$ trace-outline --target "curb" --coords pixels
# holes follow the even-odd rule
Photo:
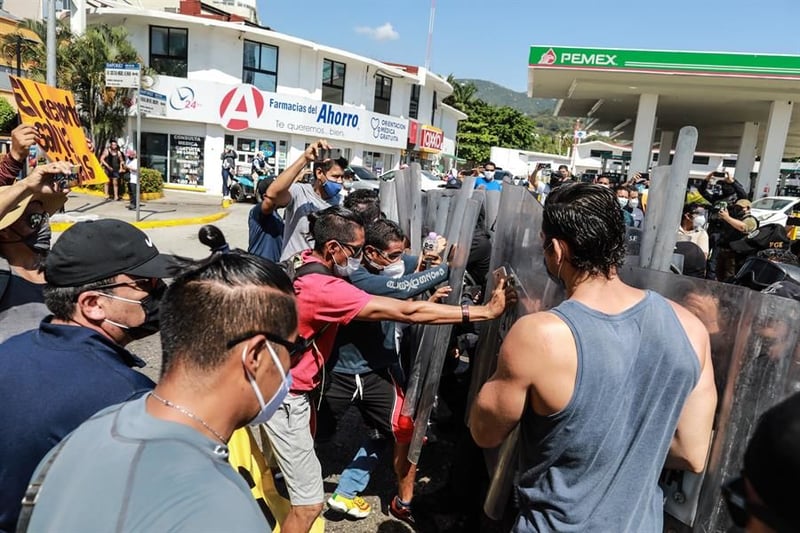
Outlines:
[[[180,226],[187,225],[197,225],[210,223],[221,219],[227,216],[229,212],[219,212],[211,215],[177,219],[131,222],[132,225],[140,229],[149,229]],[[51,232],[64,232],[77,222],[55,222],[50,224]]]
[[[102,191],[98,191],[86,188],[80,187],[71,188],[71,192],[92,196],[99,197],[105,197],[105,193]],[[150,201],[159,199],[164,198],[164,192],[158,193],[141,193],[140,197],[142,201]],[[127,193],[123,198],[129,198]]]

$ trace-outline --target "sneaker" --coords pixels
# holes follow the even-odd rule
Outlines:
[[[348,515],[355,518],[365,518],[371,513],[371,505],[358,495],[351,499],[334,493],[329,499],[327,503],[330,508]]]
[[[412,513],[411,506],[400,503],[398,496],[394,496],[389,506],[389,513],[395,518],[412,526],[412,527],[416,525],[416,521]]]

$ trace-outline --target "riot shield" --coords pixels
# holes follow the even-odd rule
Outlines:
[[[385,215],[387,219],[398,222],[398,209],[396,185],[396,180],[386,181],[381,179],[379,186],[379,193],[381,210]]]

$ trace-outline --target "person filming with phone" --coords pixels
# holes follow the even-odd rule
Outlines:
[[[280,259],[285,260],[305,250],[313,247],[313,242],[309,233],[308,215],[328,207],[341,204],[344,173],[349,161],[341,157],[341,149],[331,149],[326,140],[319,140],[308,146],[301,156],[281,173],[268,187],[264,196],[264,202],[269,202],[277,208],[285,208],[284,218],[285,222],[283,241],[283,248]],[[311,183],[299,183],[309,162],[313,164],[312,168],[313,176]]]

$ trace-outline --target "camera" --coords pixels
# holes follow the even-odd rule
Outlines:
[[[334,160],[338,159],[342,157],[342,153],[341,149],[330,149],[317,149],[317,157],[314,162],[321,163],[327,160]]]
[[[73,187],[79,185],[79,175],[81,168],[79,165],[72,165],[70,174],[61,173],[54,175],[54,182],[58,184],[62,189]]]
[[[712,176],[718,178],[726,178],[726,173],[721,171],[714,171],[713,173],[712,171]]]

